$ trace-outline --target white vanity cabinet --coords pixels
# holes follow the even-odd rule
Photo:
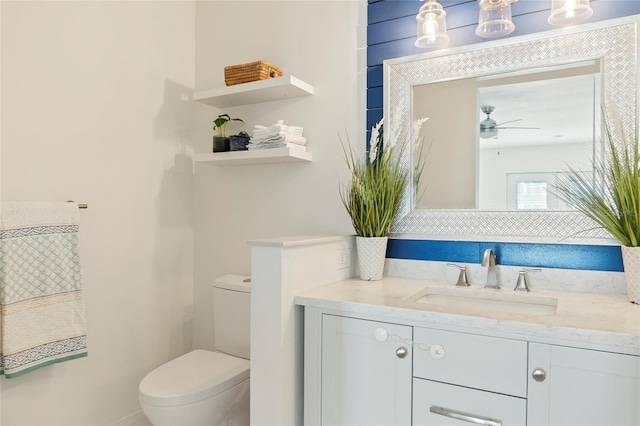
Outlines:
[[[529,343],[528,425],[578,425],[582,426],[623,425],[640,425],[640,357],[606,352],[534,343]]]
[[[398,318],[397,322],[379,321],[380,317],[350,313],[346,317],[338,310],[329,310],[307,306],[305,310],[305,396],[304,416],[306,425],[452,425],[479,424],[487,426],[528,425],[599,425],[640,425],[640,356],[538,343],[527,337],[506,338],[487,335],[464,332],[422,327],[420,323]]]
[[[412,340],[412,328],[407,326],[356,319],[330,315],[322,315],[321,370],[321,424],[334,426],[341,425],[411,425],[412,350],[410,345],[403,344],[399,339]]]

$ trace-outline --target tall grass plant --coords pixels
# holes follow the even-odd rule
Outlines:
[[[631,137],[625,135],[621,125],[616,131],[620,135],[621,145],[616,147],[614,130],[609,126],[605,126],[605,144],[608,149],[608,157],[594,161],[594,181],[585,178],[582,172],[570,168],[565,176],[559,180],[557,186],[558,196],[570,206],[583,213],[627,247],[636,247],[640,245],[640,159],[638,133],[636,129]]]
[[[401,150],[405,149],[406,143],[398,144],[393,141],[387,141],[386,146],[383,141],[384,127],[382,120],[372,129],[369,150],[366,156],[360,158],[354,151],[349,141],[346,146],[342,143],[345,159],[351,174],[351,178],[348,184],[341,186],[340,193],[342,201],[351,218],[357,236],[364,237],[384,237],[388,235],[398,212],[409,181],[409,168],[402,167],[401,160],[402,154]]]

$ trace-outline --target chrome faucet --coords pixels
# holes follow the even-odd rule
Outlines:
[[[496,257],[492,250],[493,249],[486,249],[483,256],[481,266],[488,268],[487,276],[487,280],[485,288],[498,289],[500,288],[497,278],[496,269]]]

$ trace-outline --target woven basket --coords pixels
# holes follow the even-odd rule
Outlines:
[[[226,66],[224,69],[225,77],[225,84],[228,86],[255,81],[278,77],[282,75],[281,69],[263,60],[254,62],[230,66]]]

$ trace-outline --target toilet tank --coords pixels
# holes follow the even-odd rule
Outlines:
[[[213,281],[213,310],[215,341],[216,350],[228,354],[246,359],[250,359],[250,308],[251,288],[250,277],[241,275],[225,275]]]

